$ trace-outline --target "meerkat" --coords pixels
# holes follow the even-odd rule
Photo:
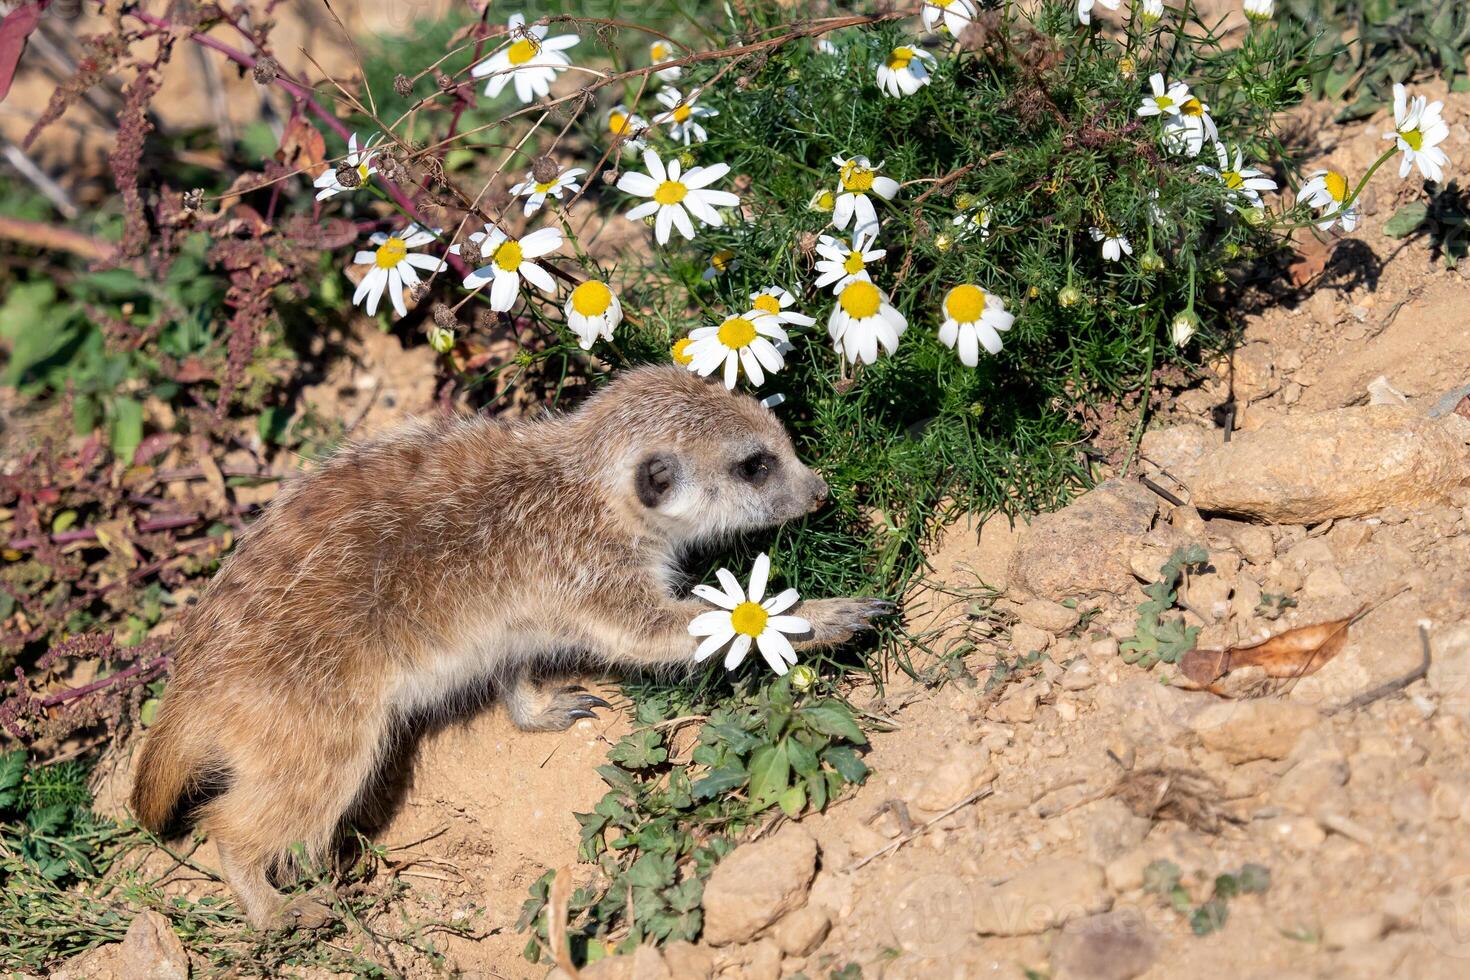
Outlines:
[[[807,515],[826,501],[828,485],[799,460],[779,419],[758,402],[672,366],[630,370],[568,415],[506,423],[477,416],[422,420],[341,451],[279,493],[181,622],[162,708],[143,745],[131,806],[142,825],[162,834],[192,820],[216,843],[222,871],[252,925],[261,929],[317,925],[331,918],[327,905],[307,895],[288,901],[271,880],[290,872],[293,847],[320,861],[376,776],[387,750],[413,719],[445,711],[466,692],[495,686],[517,727],[534,731],[563,730],[607,703],[576,688],[539,690],[531,670],[569,655],[628,672],[690,670],[696,645],[687,625],[709,605],[679,594],[681,560],[693,550]],[[812,625],[797,649],[843,642],[895,607],[875,598],[805,600],[795,611]]]

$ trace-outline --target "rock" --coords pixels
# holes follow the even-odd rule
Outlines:
[[[1004,884],[978,888],[975,903],[975,928],[981,935],[1016,936],[1037,934],[1079,918],[1108,910],[1112,902],[1101,867],[1080,859],[1063,858],[1042,861],[1023,870]]]
[[[1336,796],[1349,779],[1350,771],[1346,759],[1301,761],[1283,775],[1269,793],[1270,802],[1296,813],[1310,813],[1325,800]]]
[[[1462,717],[1470,713],[1470,624],[1458,624],[1431,632],[1432,657],[1426,680],[1428,687],[1440,700],[1441,706],[1445,711]]]
[[[1044,650],[1051,645],[1053,637],[1046,631],[1024,623],[1017,623],[1010,628],[1012,650],[1017,654],[1021,655]]]
[[[916,786],[909,801],[916,809],[933,813],[942,812],[966,799],[978,789],[996,778],[996,770],[990,763],[988,749],[965,744],[958,744],[953,747]]]
[[[1160,471],[1175,473],[1190,467],[1203,455],[1222,441],[1220,432],[1193,425],[1183,425],[1165,428],[1148,430],[1141,438],[1139,451],[1140,457]]]
[[[1205,454],[1188,474],[1180,475],[1189,487],[1193,504],[1202,511],[1234,514],[1271,522],[1309,524],[1338,518],[1367,516],[1394,505],[1410,508],[1443,500],[1470,475],[1465,448],[1470,421],[1455,416],[1431,421],[1406,408],[1364,405],[1299,416],[1281,416],[1255,432],[1245,433]]]
[[[1352,594],[1338,569],[1332,566],[1319,566],[1306,575],[1303,585],[1303,593],[1307,598],[1321,600],[1335,599],[1348,597]]]
[[[1246,404],[1268,396],[1278,390],[1281,383],[1275,372],[1270,347],[1263,343],[1250,343],[1236,350],[1232,358],[1232,389],[1238,403]]]
[[[1283,759],[1290,753],[1303,733],[1317,723],[1321,716],[1314,707],[1283,700],[1260,699],[1254,700],[1217,702],[1206,707],[1191,719],[1191,727],[1205,746],[1218,752],[1232,763],[1237,764],[1258,759]]]
[[[714,956],[710,950],[685,941],[678,941],[663,947],[663,959],[673,977],[683,980],[706,980],[714,973]]]
[[[1324,924],[1322,936],[1324,946],[1330,950],[1340,950],[1375,942],[1383,936],[1387,929],[1387,919],[1380,910],[1359,915],[1332,919]]]
[[[1141,843],[1152,827],[1152,820],[1137,815],[1122,801],[1116,798],[1107,798],[1077,810],[1075,821],[1080,828],[1087,858],[1103,867]]]
[[[780,980],[782,952],[775,942],[770,939],[763,939],[748,948],[748,957],[745,961],[744,968],[739,974],[743,980]]]
[[[1326,833],[1313,818],[1297,816],[1280,818],[1270,822],[1267,826],[1268,833],[1279,842],[1296,851],[1303,853],[1313,851],[1322,845],[1326,839]]]
[[[1023,604],[1016,610],[1016,614],[1021,623],[1054,634],[1060,634],[1069,631],[1080,622],[1080,614],[1078,610],[1049,600],[1037,599]]]
[[[1063,674],[1060,680],[1060,686],[1065,690],[1076,692],[1086,690],[1094,686],[1097,681],[1097,674],[1089,661],[1085,659],[1078,659],[1069,666]]]
[[[186,980],[190,971],[189,959],[180,940],[165,917],[154,911],[145,911],[135,917],[129,927],[119,951],[119,961],[124,975],[135,980]]]
[[[804,904],[815,872],[818,849],[812,834],[798,824],[789,824],[771,837],[738,847],[714,869],[704,890],[704,942],[716,946],[750,941],[774,921]]]
[[[1030,723],[1035,719],[1040,696],[1039,686],[1029,681],[1018,685],[1011,685],[1004,697],[993,707],[994,715],[998,720],[1011,724],[1019,724]]]
[[[1065,925],[1051,949],[1052,976],[1057,980],[1130,980],[1146,972],[1157,958],[1157,944],[1153,932],[1136,909],[1102,914],[1074,920]]]
[[[61,964],[49,974],[50,980],[127,980],[127,975],[123,972],[120,963],[121,942],[101,945],[71,958]]]
[[[1270,562],[1275,555],[1274,543],[1270,532],[1265,528],[1255,525],[1231,521],[1214,521],[1209,525],[1212,530],[1219,528],[1233,547],[1247,561],[1254,565],[1263,566]]]
[[[772,930],[772,938],[783,953],[790,956],[805,956],[812,952],[828,934],[831,926],[830,916],[825,909],[808,905],[783,917]]]
[[[1132,585],[1126,559],[1138,537],[1147,532],[1157,512],[1157,498],[1138,483],[1114,479],[1101,484],[1061,510],[1037,517],[1020,539],[1009,566],[1008,577],[1012,589],[1055,601],[1101,593],[1122,594]]]

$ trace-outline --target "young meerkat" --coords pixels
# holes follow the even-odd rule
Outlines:
[[[788,436],[770,409],[675,367],[648,367],[626,373],[569,415],[508,424],[479,417],[427,419],[339,452],[317,470],[283,489],[229,557],[180,627],[162,710],[144,742],[131,805],[142,824],[160,834],[190,817],[216,842],[224,875],[257,928],[320,924],[330,911],[309,896],[287,902],[270,878],[286,871],[293,844],[319,861],[378,773],[386,751],[413,718],[448,710],[459,696],[496,684],[519,728],[561,731],[606,702],[573,688],[542,692],[530,679],[533,666],[572,655],[624,670],[689,671],[697,642],[687,625],[709,605],[676,594],[681,557],[694,548],[801,517],[824,503],[829,487],[797,458]],[[894,606],[872,598],[806,600],[795,611],[813,626],[797,648],[841,643]]]

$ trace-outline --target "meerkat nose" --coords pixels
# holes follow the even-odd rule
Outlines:
[[[814,484],[812,490],[812,494],[814,505],[819,505],[823,503],[827,500],[829,493],[829,488],[827,483],[819,477],[814,477]]]

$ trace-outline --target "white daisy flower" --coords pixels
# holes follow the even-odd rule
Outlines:
[[[559,202],[567,190],[575,193],[581,189],[581,184],[576,179],[587,172],[584,168],[572,168],[561,171],[550,181],[537,181],[534,171],[528,171],[525,180],[513,186],[510,192],[515,196],[526,196],[527,200],[523,209],[523,214],[528,217],[543,207],[548,196]]]
[[[1384,139],[1396,140],[1398,149],[1403,153],[1400,169],[1401,178],[1406,177],[1415,164],[1426,179],[1439,183],[1443,181],[1443,167],[1449,163],[1446,153],[1438,145],[1447,138],[1449,130],[1441,115],[1443,106],[1441,101],[1429,103],[1426,96],[1416,96],[1409,100],[1403,84],[1395,83],[1394,88],[1395,133],[1385,134]]]
[[[434,243],[438,230],[426,230],[415,224],[411,224],[406,228],[391,235],[382,232],[374,233],[368,240],[376,249],[358,251],[353,258],[354,264],[372,266],[356,287],[352,301],[354,305],[362,304],[368,316],[375,315],[385,290],[398,317],[407,316],[407,309],[403,295],[405,288],[421,282],[416,270],[435,272],[444,267],[444,261],[438,257],[410,251]]]
[[[855,216],[854,232],[877,235],[878,221],[874,206],[868,195],[872,193],[886,200],[892,200],[900,189],[897,181],[878,173],[882,163],[874,167],[866,156],[847,157],[833,157],[831,161],[839,167],[839,186],[834,204],[833,225],[838,230],[845,229]]]
[[[495,97],[513,80],[516,96],[523,104],[547,96],[558,73],[566,70],[572,63],[562,51],[578,44],[579,36],[571,34],[548,38],[545,24],[525,28],[525,15],[518,13],[511,16],[507,25],[507,37],[512,42],[471,68],[471,75],[476,78],[489,77],[485,91],[487,97]]]
[[[1005,310],[1003,300],[980,287],[969,284],[961,284],[949,290],[943,301],[944,320],[937,335],[941,343],[958,351],[962,363],[969,367],[977,367],[979,347],[993,355],[999,353],[1002,348],[1001,332],[1008,331],[1014,323],[1015,315]]]
[[[820,257],[813,269],[819,274],[814,284],[818,288],[832,287],[834,295],[851,281],[872,279],[865,267],[870,263],[881,261],[886,255],[886,249],[870,249],[874,235],[855,232],[850,243],[845,243],[833,236],[821,235],[815,249]]]
[[[685,238],[692,239],[695,234],[690,215],[710,226],[719,226],[724,222],[716,207],[737,207],[740,199],[731,192],[706,189],[707,185],[725,176],[730,169],[728,164],[721,163],[708,167],[695,167],[681,175],[681,165],[677,159],[669,161],[668,168],[654,150],[646,150],[642,156],[649,174],[625,171],[616,184],[618,189],[650,200],[631,209],[625,216],[631,220],[639,220],[656,213],[655,238],[660,245],[667,244],[671,228],[677,228]]]
[[[568,326],[576,335],[583,350],[589,350],[598,336],[611,341],[614,330],[623,317],[620,301],[607,285],[601,281],[589,279],[582,282],[571,293],[564,308]]]
[[[809,326],[815,323],[815,318],[790,309],[796,302],[794,295],[787,290],[777,285],[771,285],[765,289],[749,294],[752,312],[773,318],[780,324],[798,326]]]
[[[1197,169],[1218,179],[1233,192],[1227,199],[1225,205],[1227,211],[1235,211],[1233,199],[1243,200],[1250,207],[1259,209],[1265,207],[1260,192],[1277,190],[1275,180],[1263,175],[1262,171],[1244,167],[1243,152],[1239,147],[1235,148],[1233,167],[1229,151],[1223,143],[1215,142],[1215,148],[1219,164],[1218,169],[1199,164]]]
[[[649,127],[648,122],[636,113],[631,113],[624,104],[619,103],[609,110],[605,120],[608,133],[615,139],[623,138],[626,145],[640,153],[647,147],[643,135]]]
[[[815,45],[817,51],[822,54],[829,55],[836,55],[840,52],[837,47],[831,40],[826,37],[821,37],[816,40]]]
[[[555,227],[542,228],[519,239],[509,237],[506,233],[487,223],[484,231],[471,234],[469,240],[475,243],[485,264],[468,274],[463,281],[464,288],[473,290],[490,283],[490,308],[501,313],[511,309],[519,293],[523,279],[544,292],[555,293],[555,281],[546,270],[531,260],[553,253],[563,245],[562,231]],[[460,242],[449,248],[453,254],[461,254]]]
[[[1179,104],[1177,113],[1164,116],[1163,144],[1169,152],[1194,157],[1198,155],[1207,141],[1213,142],[1218,140],[1218,130],[1209,111],[1209,107],[1192,94]]]
[[[676,59],[676,55],[672,46],[666,41],[656,38],[649,46],[650,64],[659,64]],[[678,65],[656,70],[653,75],[665,81],[675,81],[682,77],[683,71],[682,67]]]
[[[1183,102],[1190,97],[1189,86],[1182,82],[1176,82],[1166,87],[1164,76],[1160,73],[1153,73],[1150,77],[1150,84],[1153,95],[1145,97],[1136,112],[1138,116],[1177,115]]]
[[[983,241],[990,237],[989,227],[991,222],[991,216],[990,209],[983,205],[977,205],[971,208],[963,209],[952,219],[952,225],[958,229],[956,237],[961,240],[977,233]]]
[[[379,171],[373,162],[377,152],[376,145],[383,137],[379,134],[369,137],[367,141],[359,147],[357,133],[352,133],[348,141],[348,152],[343,161],[347,167],[355,170],[358,178],[357,183],[350,187],[342,184],[338,176],[338,168],[329,163],[326,170],[315,178],[314,187],[318,189],[316,201],[324,201],[340,193],[356,189],[368,183],[370,177]]]
[[[1162,18],[1165,8],[1163,0],[1143,0],[1140,6],[1140,16],[1145,26],[1151,26],[1156,23]]]
[[[1176,315],[1171,322],[1170,329],[1170,339],[1175,346],[1182,347],[1193,337],[1199,325],[1199,319],[1191,308]]]
[[[1275,6],[1274,0],[1244,0],[1243,7],[1245,15],[1252,20],[1264,21],[1273,18]]]
[[[900,338],[907,328],[906,318],[890,304],[886,295],[867,279],[854,279],[841,289],[829,321],[829,335],[833,341],[835,350],[854,364],[876,362],[879,342],[890,356],[895,352]]]
[[[1085,25],[1090,24],[1092,11],[1098,3],[1110,10],[1117,10],[1122,0],[1077,0],[1077,14],[1080,22]]]
[[[1109,233],[1098,227],[1093,226],[1090,230],[1090,234],[1093,240],[1102,243],[1102,253],[1105,260],[1115,262],[1120,261],[1123,254],[1133,255],[1133,249],[1128,239],[1124,236],[1114,233]]]
[[[878,65],[876,77],[878,86],[888,97],[899,97],[913,94],[931,82],[930,73],[937,63],[933,55],[916,46],[905,45],[894,48],[883,63]]]
[[[687,336],[674,342],[670,349],[670,355],[672,360],[679,365],[687,367],[691,364],[693,359],[689,351],[692,341],[691,337]]]
[[[723,568],[715,573],[724,591],[700,584],[692,588],[694,594],[720,608],[696,617],[688,626],[691,635],[705,638],[695,650],[694,661],[702,662],[729,644],[723,664],[727,670],[736,669],[754,645],[774,672],[783,676],[797,661],[797,655],[786,634],[799,635],[812,632],[811,624],[801,617],[783,614],[797,603],[800,597],[795,589],[788,589],[770,598],[765,598],[770,562],[768,555],[762,552],[753,563],[748,591],[743,590],[734,575]]]
[[[701,275],[702,281],[711,281],[723,273],[738,268],[739,264],[733,251],[726,249],[722,249],[713,253],[710,257],[709,263]]]
[[[692,142],[704,142],[707,138],[707,132],[698,120],[718,115],[719,111],[695,104],[701,93],[697,90],[686,99],[673,87],[666,86],[657,94],[656,99],[669,110],[653,117],[653,123],[669,126],[669,138],[682,141],[687,147]]]
[[[759,386],[765,382],[765,371],[778,372],[784,367],[784,359],[776,344],[787,342],[787,335],[775,318],[754,310],[739,315],[728,317],[718,326],[699,327],[690,332],[688,346],[680,353],[689,358],[688,369],[706,378],[722,367],[725,387],[734,390],[739,369],[743,368],[753,385]]]
[[[1356,203],[1346,209],[1342,207],[1350,192],[1346,175],[1329,169],[1315,172],[1300,189],[1297,196],[1299,202],[1324,212],[1326,220],[1316,224],[1319,230],[1325,231],[1340,221],[1344,231],[1351,232],[1356,228],[1360,218]]]
[[[925,30],[935,31],[942,20],[945,29],[953,36],[958,37],[970,24],[978,13],[971,0],[926,0],[921,9],[921,17]]]

